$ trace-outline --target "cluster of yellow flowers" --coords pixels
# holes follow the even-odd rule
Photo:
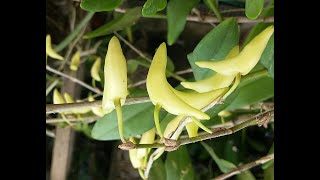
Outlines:
[[[133,143],[148,144],[154,143],[156,132],[161,138],[160,143],[171,134],[175,131],[181,121],[187,117],[190,117],[192,121],[186,124],[186,128],[190,137],[197,136],[198,127],[209,133],[212,131],[203,125],[199,120],[207,120],[211,118],[201,110],[214,101],[223,100],[234,91],[240,82],[241,75],[245,75],[249,73],[258,62],[274,30],[274,26],[269,26],[248,43],[240,53],[239,46],[233,48],[224,60],[216,61],[206,61],[200,60],[195,64],[202,68],[209,68],[217,73],[208,78],[195,82],[181,82],[181,85],[190,91],[179,91],[173,88],[167,81],[166,76],[167,54],[166,44],[162,43],[157,50],[154,56],[148,72],[146,83],[148,93],[151,101],[155,106],[154,115],[155,127],[143,134],[139,142],[135,142],[134,138],[130,137],[129,141]],[[127,84],[127,69],[125,56],[123,54],[118,38],[114,36],[110,41],[105,59],[104,74],[105,85],[103,94],[102,105],[102,109],[92,109],[93,112],[102,116],[111,112],[116,109],[118,120],[119,135],[123,143],[128,142],[124,136],[122,120],[122,111],[121,106],[123,106],[128,95]],[[150,149],[133,149],[129,151],[130,159],[134,167],[139,169],[140,175],[142,170],[146,165],[146,160]],[[167,126],[164,133],[160,130],[159,111],[162,108],[172,114],[177,115]],[[99,69],[101,64],[101,59],[97,59],[91,70],[92,77],[97,81],[101,80],[97,69]],[[63,60],[63,58],[52,50],[50,45],[47,44],[47,54],[52,57],[58,59]],[[56,98],[55,103],[64,103],[60,94],[60,98]],[[74,102],[71,98],[65,94],[65,99],[70,102]],[[70,63],[77,67],[79,61],[75,61],[75,63]],[[77,51],[75,58],[80,56]],[[90,101],[94,100],[91,96]],[[51,41],[49,36],[47,40]]]

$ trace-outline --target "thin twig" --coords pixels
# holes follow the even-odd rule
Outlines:
[[[74,82],[94,92],[98,94],[102,94],[102,91],[89,85],[82,81],[76,78],[63,73],[50,67],[51,66],[46,65],[46,69],[51,72],[61,76],[65,78],[69,79]]]
[[[233,176],[241,173],[256,166],[263,164],[269,161],[274,159],[274,153],[267,155],[255,161],[245,164],[244,164],[240,166],[235,168],[229,172],[226,173],[214,178],[213,180],[223,180],[229,178]]]
[[[59,83],[59,80],[54,80],[46,89],[46,96],[50,93],[53,88]]]
[[[152,62],[151,58],[149,58],[139,50],[136,48],[129,42],[121,36],[121,35],[114,31],[114,34],[127,45],[140,56],[145,59],[150,63]],[[166,71],[168,74],[169,75],[176,79],[180,81],[187,81],[184,78],[167,70]]]
[[[95,107],[101,107],[102,105],[102,101],[100,100],[96,100],[98,101],[84,102],[73,103],[59,104],[47,104],[46,107],[46,114],[55,113],[60,113],[72,110],[76,110],[81,109]],[[138,104],[143,103],[150,102],[150,101],[149,97],[130,97],[132,98],[127,98],[125,104],[123,105],[127,105]]]
[[[176,71],[175,74],[180,75],[184,74],[191,73],[193,72],[191,68],[189,68],[184,70],[178,71]]]
[[[142,80],[140,81],[139,81],[133,84],[128,85],[129,88],[136,87],[138,86],[146,83],[146,80]]]
[[[114,34],[127,45],[135,52],[140,56],[150,62],[152,61],[152,60],[139,50],[136,48],[129,42],[121,36],[121,35],[114,31]]]
[[[101,40],[97,42],[93,47],[94,48],[88,49],[90,50],[83,51],[80,53],[80,57],[89,56],[87,55],[95,54],[97,52],[97,48],[98,49],[102,42]]]
[[[274,16],[266,17],[266,18],[248,19],[247,17],[243,16],[235,16],[235,17],[238,23],[254,23],[263,22],[267,22],[271,23],[274,22]],[[191,15],[187,17],[187,21],[202,23],[219,23],[220,21],[217,17],[207,16],[202,16],[200,20],[198,16],[191,16]],[[116,8],[115,11],[121,13],[125,13],[126,11],[126,9],[118,8]],[[149,18],[157,18],[166,19],[166,16],[164,15],[157,15]],[[230,18],[228,17],[224,17],[224,19]]]
[[[97,116],[85,116],[87,117],[83,117],[80,119],[77,117],[69,117],[66,119],[70,122],[78,122],[78,121],[90,123],[95,121],[101,117]],[[48,118],[47,120],[46,118],[46,123],[48,124],[61,122],[65,122],[66,120],[62,118]]]
[[[55,138],[55,133],[53,131],[46,129],[46,135],[52,138]]]
[[[224,13],[237,12],[243,12],[246,10],[244,8],[240,8],[238,9],[232,9],[222,10],[219,12]]]

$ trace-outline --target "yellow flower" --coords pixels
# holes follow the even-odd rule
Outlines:
[[[123,54],[120,43],[117,37],[113,36],[109,43],[107,52],[105,60],[104,73],[105,79],[103,96],[102,103],[102,107],[104,114],[110,113],[112,110],[116,109],[118,121],[118,125],[119,133],[122,142],[125,142],[123,130],[122,113],[121,106],[125,103],[126,97],[128,93],[127,86],[127,69],[126,60]]]
[[[70,69],[73,71],[77,71],[80,64],[80,51],[78,50],[73,56],[71,60]]]
[[[196,90],[194,91],[201,92],[206,92],[222,88],[227,87],[231,85],[235,77],[235,75],[224,75],[219,73],[215,73],[215,74],[205,79],[199,81],[193,82],[181,82],[181,85],[186,88]],[[236,56],[239,54],[239,46],[235,46],[228,54],[226,57],[226,59],[235,57]]]
[[[153,144],[155,139],[155,132],[156,134],[155,128],[153,128],[148,131],[144,133],[143,134],[140,140],[139,144]],[[140,148],[142,149],[138,149],[137,154],[137,158],[140,159],[141,159],[148,155],[150,149],[144,148]]]
[[[65,101],[60,92],[56,89],[54,89],[53,98],[53,104],[64,104],[65,102]]]
[[[160,127],[159,120],[159,116],[158,114],[160,109],[162,108],[172,114],[177,115],[189,116],[193,116],[199,119],[211,119],[208,115],[198,109],[195,108],[185,102],[176,95],[171,85],[167,82],[166,77],[167,52],[165,43],[162,43],[157,50],[154,56],[148,73],[147,78],[146,84],[148,93],[152,103],[156,106],[154,112],[154,116],[156,128],[161,138],[163,137]]]
[[[100,117],[103,117],[104,115],[103,111],[101,107],[92,107],[91,109],[94,114]],[[91,102],[95,100],[93,96],[90,94],[88,98],[88,101]]]
[[[273,26],[269,26],[264,30],[252,39],[243,49],[238,55],[232,58],[227,59],[220,61],[200,61],[195,63],[197,66],[205,68],[209,68],[213,70],[218,73],[225,75],[234,75],[238,73],[242,74],[240,75],[245,75],[249,73],[254,67],[258,62],[268,42],[274,31],[274,27]]]
[[[46,37],[46,57],[48,56],[54,59],[60,60],[64,60],[64,58],[57,53],[52,49],[51,42],[51,37],[52,36],[48,35]]]
[[[99,56],[95,61],[93,65],[92,64],[91,73],[91,77],[95,80],[100,82],[101,80],[99,73],[99,72],[101,65],[101,59]]]

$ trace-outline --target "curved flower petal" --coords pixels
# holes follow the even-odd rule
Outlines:
[[[209,116],[203,112],[189,105],[177,96],[173,91],[171,85],[167,81],[165,71],[166,73],[167,55],[166,47],[165,43],[162,43],[157,50],[153,58],[147,77],[147,90],[150,98],[153,104],[156,105],[158,104],[167,111],[172,114],[179,115],[190,116],[194,116],[200,119],[209,119]]]
[[[193,82],[181,82],[181,85],[186,88],[194,90],[201,93],[204,92],[206,92],[218,89],[227,87],[231,85],[235,77],[235,75],[222,75],[224,74],[215,73],[215,74],[205,79],[199,81]],[[239,46],[237,45],[230,51],[226,57],[226,59],[234,57],[238,55],[239,53]]]
[[[152,129],[144,133],[143,134],[140,140],[139,144],[153,144],[155,139],[155,135],[156,131],[155,128],[152,128]],[[137,158],[140,159],[144,157],[148,154],[148,149],[146,148],[142,148],[144,149],[138,149],[137,154]]]
[[[50,57],[54,59],[60,60],[64,60],[64,58],[53,50],[51,46],[51,37],[52,36],[48,35],[46,37],[46,54]]]
[[[121,46],[119,41],[117,37],[113,36],[110,41],[108,47],[107,54],[106,54],[104,70],[105,82],[102,103],[102,107],[105,114],[110,112],[115,109],[114,100],[119,99],[122,106],[124,104],[127,94],[127,69],[126,60],[123,54]]]
[[[64,104],[65,102],[65,101],[60,92],[56,89],[54,89],[53,98],[53,104]]]
[[[99,57],[95,60],[94,64],[93,64],[90,73],[91,71],[91,77],[95,80],[100,82],[101,80],[99,73],[99,72],[101,65],[101,58]]]
[[[77,71],[80,64],[80,51],[78,50],[72,57],[71,61],[70,68],[72,71]]]
[[[239,72],[241,75],[245,75],[249,73],[254,67],[258,62],[270,38],[274,31],[274,27],[273,26],[269,26],[250,41],[244,48],[240,53],[238,56],[220,61],[200,61],[195,63],[197,66],[205,68],[209,68],[215,71],[224,75],[233,75]]]

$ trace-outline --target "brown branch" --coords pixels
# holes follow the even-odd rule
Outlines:
[[[154,148],[165,147],[167,152],[168,151],[173,151],[177,149],[182,145],[184,145],[215,138],[232,134],[243,129],[247,127],[252,126],[258,125],[259,127],[266,123],[266,122],[270,121],[273,116],[273,111],[275,110],[271,109],[273,110],[263,112],[239,124],[229,128],[218,128],[212,129],[212,133],[208,134],[199,135],[195,137],[189,138],[181,138],[176,141],[173,139],[169,139],[171,143],[175,142],[174,145],[170,145],[166,144],[166,142],[163,144],[157,144],[159,143],[151,144],[136,144],[131,148],[133,149],[148,148]],[[122,148],[122,147],[126,147],[126,143],[122,144],[124,145],[119,146],[119,148],[125,150],[130,150],[126,148]]]
[[[242,165],[226,173],[214,178],[213,180],[223,180],[229,178],[233,176],[241,173],[256,166],[263,164],[269,161],[274,159],[274,153],[267,155],[255,161],[245,164]]]
[[[98,101],[86,102],[71,103],[61,104],[47,104],[46,107],[46,114],[55,113],[60,113],[72,110],[95,107],[101,107],[102,105],[102,101],[100,100],[96,100]],[[150,101],[149,97],[130,97],[132,98],[127,98],[125,104],[123,105],[129,105],[143,103],[150,102]]]
[[[72,122],[82,121],[85,122],[90,123],[95,121],[99,118],[101,117],[97,116],[90,116],[82,117],[81,119],[78,117],[72,116],[74,117],[67,117],[67,121]],[[66,120],[62,118],[47,118],[46,121],[46,123],[50,124],[52,123],[65,122]]]
[[[250,23],[267,22],[271,23],[274,22],[274,16],[264,18],[250,19],[246,18],[248,17],[242,16],[235,16],[236,19],[238,23]],[[207,16],[200,16],[202,17],[200,20],[198,16],[193,16],[189,15],[187,18],[187,21],[193,22],[204,23],[219,23],[220,21],[217,17]],[[118,8],[116,8],[115,11],[121,13],[125,13],[126,11],[126,9]],[[159,18],[164,19],[167,17],[164,15],[158,15],[151,18]],[[230,17],[224,17],[226,19]]]

